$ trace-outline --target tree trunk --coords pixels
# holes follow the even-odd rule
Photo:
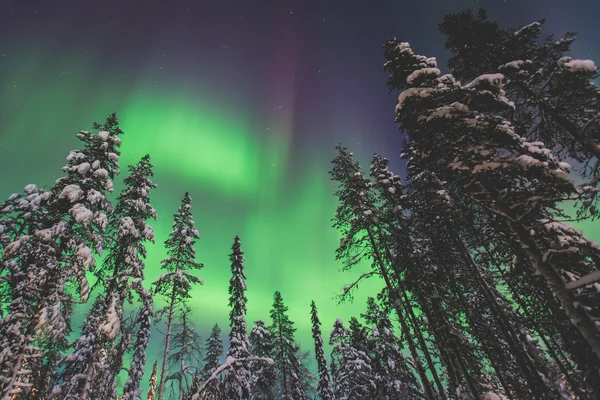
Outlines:
[[[171,302],[169,308],[169,312],[167,324],[167,329],[165,337],[165,346],[163,354],[163,358],[160,377],[160,382],[157,395],[157,400],[162,400],[164,392],[165,386],[165,379],[168,359],[170,348],[171,331],[174,309],[175,295],[175,291],[173,290],[171,298]]]
[[[375,257],[379,265],[381,273],[389,292],[391,302],[396,311],[401,328],[404,335],[416,368],[421,380],[427,400],[436,400],[435,394],[428,380],[424,369],[420,361],[420,358],[411,337],[410,331],[407,325],[401,309],[402,303],[390,281],[388,274],[380,254],[375,244],[374,238],[370,229],[367,229]]]

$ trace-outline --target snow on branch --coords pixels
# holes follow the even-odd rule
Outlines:
[[[565,288],[569,290],[572,290],[595,283],[600,281],[600,269],[590,273],[574,281],[566,283]]]

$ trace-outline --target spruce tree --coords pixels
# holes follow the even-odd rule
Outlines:
[[[252,378],[252,384],[251,391],[253,400],[275,400],[275,395],[274,391],[276,380],[276,375],[273,363],[266,362],[263,360],[256,360],[251,362],[251,366],[250,370]],[[272,357],[273,349],[272,336],[265,325],[263,320],[257,320],[249,335],[250,351],[252,355],[263,359]]]
[[[171,392],[176,393],[179,400],[183,399],[185,393],[191,389],[197,366],[200,365],[202,357],[201,352],[200,337],[190,319],[191,309],[186,306],[181,309],[175,319],[173,325],[172,348],[169,357],[170,371],[174,371],[165,379],[172,382]]]
[[[119,173],[118,160],[121,131],[115,114],[111,114],[105,124],[94,123],[94,129],[101,131],[96,135],[83,130],[77,135],[84,145],[84,149],[71,151],[67,158],[68,164],[62,169],[68,174],[58,179],[50,192],[43,216],[30,234],[18,237],[3,247],[3,263],[14,268],[5,279],[17,283],[13,287],[7,313],[0,322],[0,370],[4,371],[0,383],[0,398],[47,397],[46,388],[39,386],[32,392],[32,377],[40,374],[40,369],[49,370],[55,369],[48,362],[55,364],[58,360],[56,349],[65,349],[70,328],[72,304],[77,301],[86,302],[90,294],[85,272],[94,268],[94,254],[100,254],[103,243],[103,236],[111,206],[104,194],[113,190],[113,177]]]
[[[317,363],[319,378],[318,386],[317,388],[319,397],[323,400],[333,400],[334,398],[331,386],[331,380],[324,353],[323,346],[323,340],[320,327],[321,323],[319,319],[316,306],[314,301],[311,301],[311,312],[312,332],[315,348],[315,355]]]
[[[540,41],[544,20],[532,23],[518,29],[501,29],[496,22],[488,20],[486,10],[480,10],[476,15],[470,11],[447,15],[438,29],[447,37],[446,46],[453,54],[448,63],[454,75],[460,80],[471,80],[482,74],[503,73],[506,78],[504,82],[508,98],[515,102],[516,108],[508,118],[518,130],[519,134],[531,141],[541,141],[557,155],[574,159],[581,165],[580,175],[583,180],[581,197],[583,208],[579,210],[580,217],[589,214],[596,218],[600,215],[597,205],[600,177],[600,122],[600,92],[592,81],[598,76],[594,62],[590,60],[575,60],[567,55],[577,36],[569,31],[557,41],[552,35]]]
[[[247,400],[251,398],[250,388],[251,378],[250,374],[249,347],[249,343],[246,328],[246,324],[245,315],[247,310],[246,306],[247,300],[245,293],[246,289],[243,251],[242,253],[240,238],[236,235],[232,248],[232,252],[230,256],[232,277],[230,278],[229,291],[229,305],[231,309],[229,316],[229,320],[231,329],[229,336],[229,348],[226,355],[227,359],[226,361],[229,366],[225,374],[224,383],[225,398],[234,399]]]
[[[55,387],[54,392],[57,397],[67,392],[85,398],[92,393],[96,396],[112,397],[116,395],[114,382],[122,367],[123,352],[128,350],[128,338],[123,336],[122,328],[126,325],[123,310],[125,301],[133,302],[133,293],[144,289],[139,282],[132,284],[132,280],[143,278],[144,258],[146,254],[144,242],[154,240],[153,229],[145,222],[150,218],[156,218],[156,213],[150,203],[150,191],[157,186],[151,180],[153,175],[149,157],[147,154],[135,165],[129,167],[131,173],[124,181],[125,187],[117,198],[117,205],[109,220],[106,231],[108,238],[108,253],[101,268],[95,271],[99,284],[103,286],[105,292],[98,295],[86,319],[82,337],[74,343],[74,352],[68,356],[61,365],[60,383]],[[126,346],[117,346],[117,343],[126,344]]]
[[[515,107],[505,96],[502,82],[504,78],[501,74],[484,75],[465,85],[460,85],[448,76],[439,77],[439,72],[426,57],[415,55],[408,43],[391,40],[386,45],[386,69],[392,73],[389,83],[393,87],[403,89],[397,106],[398,120],[409,134],[411,142],[421,168],[433,171],[447,181],[447,187],[456,197],[468,199],[471,205],[496,220],[492,226],[494,235],[499,238],[506,235],[515,237],[529,260],[529,273],[538,275],[544,280],[559,301],[565,315],[571,321],[597,358],[600,354],[600,333],[592,321],[596,306],[594,301],[578,283],[578,279],[596,271],[598,248],[574,229],[559,220],[565,216],[556,204],[577,191],[568,179],[569,165],[561,161],[541,143],[527,141],[516,133],[509,121],[501,117],[502,113]],[[531,374],[531,387],[536,398],[556,398],[561,390],[548,382],[548,376],[538,369],[536,374]]]
[[[202,383],[207,382],[215,371],[220,367],[220,359],[223,354],[223,344],[221,338],[220,339],[221,330],[217,323],[215,324],[212,329],[209,337],[207,338],[205,346],[206,350],[206,354],[203,361],[204,365],[200,373],[200,379]],[[221,379],[214,379],[206,386],[202,396],[208,400],[218,400],[223,398],[223,389]]]
[[[302,388],[300,380],[299,361],[297,357],[298,347],[294,341],[294,334],[296,330],[287,315],[288,308],[284,304],[280,291],[276,291],[274,295],[274,302],[270,314],[272,323],[268,330],[272,339],[272,355],[278,376],[278,383],[280,395],[286,399],[301,400],[305,398],[305,394]]]
[[[168,257],[162,260],[162,269],[166,271],[154,284],[154,293],[163,296],[166,300],[166,304],[158,313],[162,316],[166,316],[165,346],[164,346],[158,391],[156,400],[163,400],[167,374],[168,360],[171,349],[171,341],[173,320],[177,311],[184,307],[191,294],[192,286],[203,282],[190,272],[203,268],[203,264],[195,261],[196,252],[194,248],[195,240],[200,237],[194,226],[191,203],[191,197],[187,191],[182,198],[180,207],[174,216],[173,229],[165,243]]]
[[[418,381],[409,367],[410,363],[402,353],[402,343],[394,334],[394,329],[392,323],[387,314],[376,302],[374,298],[370,297],[367,303],[367,312],[362,315],[370,329],[366,341],[370,346],[370,357],[373,362],[374,372],[376,376],[378,392],[382,399],[398,399],[402,398],[419,399],[424,397],[418,385]]]
[[[377,384],[376,377],[373,370],[372,361],[365,352],[355,345],[364,346],[353,339],[353,332],[344,326],[342,320],[337,319],[330,335],[330,343],[333,347],[331,355],[332,384],[335,398],[342,399],[358,398],[357,399],[367,398],[377,390]],[[356,330],[354,334],[356,340]]]

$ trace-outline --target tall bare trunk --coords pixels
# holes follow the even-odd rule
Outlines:
[[[175,291],[173,290],[170,303],[168,319],[167,324],[167,330],[165,336],[165,347],[163,353],[163,358],[160,377],[160,382],[158,390],[157,400],[162,400],[163,398],[165,386],[165,381],[167,366],[168,358],[170,349],[170,345],[172,322],[173,318],[175,297]]]

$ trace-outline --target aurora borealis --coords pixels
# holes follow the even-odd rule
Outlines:
[[[436,27],[445,14],[468,8],[486,7],[492,19],[517,26],[547,17],[545,32],[561,34],[568,30],[579,32],[579,39],[572,48],[579,58],[599,59],[600,52],[594,43],[600,29],[594,22],[583,23],[580,16],[600,13],[600,3],[580,0],[569,2],[532,0],[407,2],[386,0],[282,1],[150,1],[0,1],[0,194],[4,199],[29,183],[50,186],[60,174],[67,152],[79,145],[74,134],[116,111],[124,131],[121,162],[123,174],[117,179],[116,193],[129,165],[149,153],[155,168],[153,203],[159,218],[154,224],[157,242],[148,248],[146,279],[150,282],[158,277],[164,242],[183,192],[191,191],[195,221],[201,237],[197,244],[198,260],[206,265],[199,275],[206,283],[193,293],[194,316],[204,338],[215,321],[227,332],[229,262],[227,258],[234,235],[241,235],[248,278],[248,323],[267,318],[275,290],[280,290],[298,329],[298,340],[304,349],[311,349],[309,305],[314,298],[326,334],[337,317],[344,319],[363,311],[365,298],[377,292],[377,281],[362,286],[354,304],[335,305],[334,296],[358,273],[340,273],[333,254],[340,238],[330,226],[336,203],[328,173],[336,142],[342,142],[355,152],[365,167],[373,151],[391,159],[397,171],[400,167],[397,152],[401,139],[393,120],[395,96],[387,93],[381,46],[389,36],[403,37],[424,53],[438,57],[442,66],[447,55]]]

